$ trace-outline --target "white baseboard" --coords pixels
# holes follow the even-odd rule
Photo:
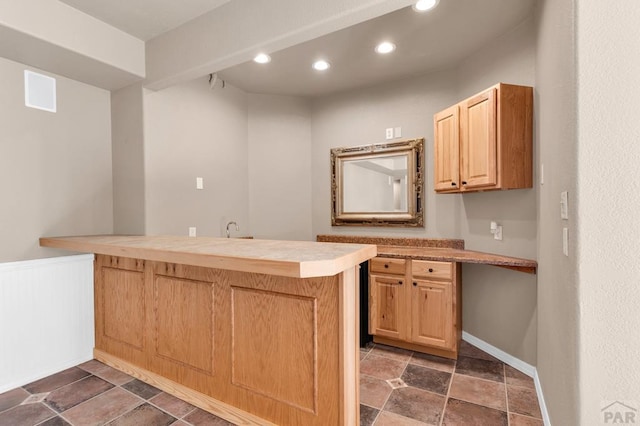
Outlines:
[[[534,377],[534,381],[539,404],[543,419],[544,425],[547,426],[551,426],[551,423],[546,404],[545,400],[543,395],[542,388],[538,374],[536,369]]]
[[[533,378],[543,420],[545,426],[551,426],[550,420],[542,391],[542,389],[537,371],[535,367],[513,356],[490,344],[464,331],[462,333],[462,339],[467,342],[489,354],[508,365],[525,374]]]

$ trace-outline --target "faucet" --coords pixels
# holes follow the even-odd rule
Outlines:
[[[227,223],[226,228],[226,237],[229,238],[230,238],[230,233],[229,226],[231,225],[235,225],[236,231],[239,231],[239,227],[237,223],[235,221],[231,221]]]

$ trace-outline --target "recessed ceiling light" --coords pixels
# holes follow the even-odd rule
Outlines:
[[[381,43],[376,46],[375,51],[380,54],[386,54],[392,52],[396,49],[396,45],[390,42],[385,41]]]
[[[327,61],[323,60],[319,60],[313,63],[313,67],[315,70],[322,71],[326,70],[330,68],[330,64]]]
[[[432,9],[436,7],[439,2],[439,0],[419,0],[413,5],[413,9],[419,12],[424,12]]]
[[[271,57],[268,55],[264,53],[259,53],[259,54],[255,56],[253,60],[257,63],[264,64],[268,63],[271,61]]]

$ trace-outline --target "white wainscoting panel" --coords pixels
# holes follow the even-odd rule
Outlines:
[[[91,359],[94,345],[93,264],[94,255],[78,255],[5,263],[0,263],[0,393],[21,386]]]

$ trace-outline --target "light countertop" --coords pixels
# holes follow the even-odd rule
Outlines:
[[[40,237],[40,246],[69,250],[77,252],[93,253],[214,268],[304,278],[335,275],[355,266],[364,261],[376,256],[377,246],[368,244],[322,243],[313,242],[201,237],[161,236],[136,236],[101,235],[97,236]]]

